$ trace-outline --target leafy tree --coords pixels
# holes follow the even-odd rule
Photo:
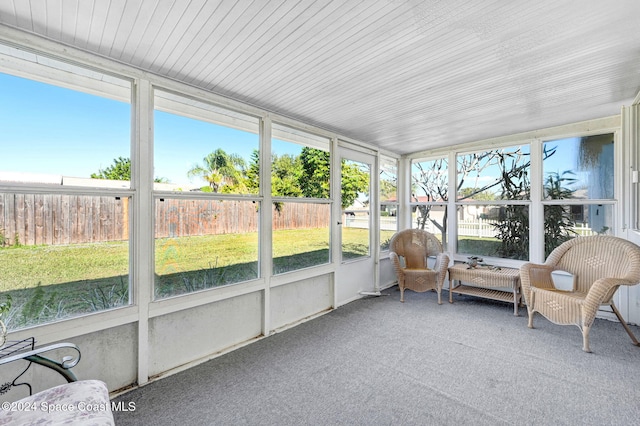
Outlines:
[[[103,179],[131,181],[131,162],[129,158],[119,157],[113,160],[113,164],[109,166],[105,169],[99,169],[98,173],[93,173],[90,177],[94,179]]]
[[[329,198],[330,194],[330,153],[326,151],[308,147],[303,147],[300,157],[302,168],[302,172],[299,184],[303,194],[305,197],[320,198]]]
[[[577,235],[576,231],[574,230],[575,222],[567,206],[557,205],[545,205],[544,216],[545,238],[544,242],[545,246],[545,258],[549,255],[554,248]],[[566,199],[573,198],[574,191],[564,186],[574,184],[577,180],[570,176],[575,175],[572,171],[566,170],[561,173],[555,172],[549,173],[545,180],[544,190],[546,199]]]
[[[276,154],[272,154],[271,176],[271,190],[272,196],[293,197],[298,197],[302,195],[302,191],[299,184],[302,172],[300,157],[287,154],[279,156]],[[247,172],[247,185],[251,193],[258,193],[258,186],[260,170],[260,159],[258,151],[254,149]],[[273,202],[277,211],[281,211],[283,204],[282,202]]]
[[[271,176],[272,192],[272,196],[293,197],[298,197],[302,195],[302,191],[299,183],[301,179],[302,171],[301,164],[299,156],[295,156],[288,154],[282,155],[272,154]],[[258,151],[254,150],[252,154],[249,166],[246,173],[247,179],[247,186],[251,193],[258,193],[258,186],[260,170],[260,160]]]
[[[246,164],[243,158],[236,154],[228,154],[222,149],[218,149],[204,157],[202,165],[194,165],[188,172],[188,177],[200,177],[207,182],[211,191],[218,193],[228,193],[232,192],[241,193],[245,193],[249,191],[246,185]]]
[[[299,156],[294,156],[287,154],[279,156],[273,153],[272,160],[272,196],[298,197],[302,195],[302,191],[300,184],[302,173],[302,164]]]
[[[369,175],[368,170],[362,170],[360,165],[343,161],[341,167],[341,205],[342,209],[352,206],[360,194],[366,193],[368,197],[369,185]]]
[[[260,158],[259,151],[255,148],[252,152],[249,165],[246,171],[246,185],[248,189],[250,194],[256,194],[259,192],[260,172]]]
[[[330,152],[304,146],[299,156],[272,154],[272,196],[295,197],[329,198],[330,192]],[[260,171],[260,156],[257,150],[253,150],[248,167],[241,157],[236,154],[228,154],[220,148],[204,158],[204,165],[196,165],[188,172],[190,176],[200,176],[210,184],[206,189],[215,192],[258,193],[258,186]],[[369,186],[368,171],[361,170],[357,165],[343,162],[342,167],[342,207],[345,208],[353,204],[359,194],[368,191]],[[277,210],[282,206],[276,205]]]
[[[129,158],[119,157],[113,160],[113,164],[104,169],[99,169],[98,173],[94,173],[90,175],[91,178],[96,179],[122,180],[127,181],[131,181],[131,162]],[[155,177],[154,182],[159,183],[164,183],[168,181],[164,178],[159,178]]]
[[[380,200],[385,201],[397,196],[397,179],[390,180],[386,179],[380,179]]]
[[[493,225],[496,230],[496,238],[501,241],[497,252],[501,257],[527,260],[529,256],[529,216],[527,207],[520,205],[508,205],[500,208],[499,222]],[[517,152],[501,152],[497,154],[497,164],[500,170],[501,182],[502,189],[501,194],[501,199],[514,200],[529,199],[530,189],[530,179],[527,167],[521,167],[521,153]]]
[[[321,198],[329,198],[330,192],[330,153],[316,148],[304,147],[300,155],[302,170],[299,182],[302,192],[305,197]],[[351,206],[361,193],[369,192],[369,171],[361,170],[358,165],[343,161],[341,167],[341,205],[343,209]]]

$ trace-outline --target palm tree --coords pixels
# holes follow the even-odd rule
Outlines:
[[[244,192],[240,189],[245,186],[243,180],[246,170],[246,164],[244,159],[236,154],[227,154],[224,150],[219,148],[206,156],[203,160],[204,165],[196,165],[187,172],[190,178],[195,176],[203,178],[209,185],[212,192],[224,192],[225,187],[229,189],[232,188],[239,190],[236,192]]]

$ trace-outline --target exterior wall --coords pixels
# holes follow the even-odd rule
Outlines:
[[[104,381],[110,390],[125,388],[135,383],[137,375],[137,329],[136,324],[128,324],[66,339],[62,341],[73,343],[81,349],[81,360],[72,370],[78,379],[96,379]],[[59,385],[66,383],[65,379],[56,372],[40,365],[32,364],[18,382],[25,382],[31,384],[34,393]],[[0,367],[0,383],[11,382],[28,364],[20,360]],[[28,389],[25,385],[13,388],[3,396],[3,400],[12,402],[28,395]],[[62,356],[69,355],[76,356],[76,352],[72,350],[59,350],[45,353],[44,356],[56,360],[60,360]],[[50,342],[42,344],[36,340],[36,347],[63,342]],[[33,330],[33,334],[37,336],[37,330]]]
[[[288,284],[278,286],[271,289],[271,299],[270,310],[271,326],[272,330],[276,330],[302,320],[309,316],[325,311],[330,310],[332,306],[332,298],[331,279],[330,275],[323,275],[317,277]]]
[[[380,259],[380,268],[379,272],[380,276],[380,288],[384,289],[396,284],[397,284],[397,278],[395,274],[391,260],[388,257]]]
[[[69,340],[80,348],[82,355],[80,362],[73,370],[79,379],[90,378],[97,378],[106,382],[109,389],[119,389],[130,385],[135,382],[137,365],[137,331],[134,323],[124,325],[77,337]]]
[[[149,319],[149,376],[153,377],[164,373],[172,369],[206,357],[260,336],[262,323],[262,292],[255,292],[168,314]]]
[[[197,306],[175,310],[149,318],[148,358],[147,362],[149,379],[153,380],[214,357],[262,337],[265,305],[264,290],[258,290],[227,297]],[[56,343],[69,342],[76,344],[81,350],[81,360],[72,370],[78,379],[96,379],[104,381],[112,393],[136,385],[139,361],[138,322],[132,322],[82,335],[69,337],[54,341],[43,340],[36,343],[37,347]],[[270,303],[268,307],[271,317],[271,331],[291,326],[332,308],[332,274],[322,274],[315,277],[278,285],[270,290]],[[34,393],[64,383],[64,378],[57,373],[42,366],[33,364],[20,380],[32,384]],[[27,366],[26,362],[18,361],[2,366],[0,370],[0,383],[10,382]],[[28,387],[15,387],[2,397],[7,401],[15,401],[28,395]],[[39,334],[37,329],[19,332],[8,336],[13,340]],[[58,360],[65,355],[75,355],[74,350],[47,352],[50,358]],[[71,319],[67,324],[80,323],[84,319]],[[72,326],[67,334],[74,335]]]

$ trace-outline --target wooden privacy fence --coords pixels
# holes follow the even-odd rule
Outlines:
[[[0,197],[0,245],[12,245],[17,243],[25,245],[56,245],[127,240],[129,236],[129,218],[130,198],[125,197],[49,194],[25,194],[3,193]],[[259,204],[251,201],[237,200],[188,200],[167,198],[155,201],[155,234],[157,238],[257,232],[259,224]],[[274,230],[329,227],[330,204],[288,202],[273,206],[272,226]]]
[[[4,245],[22,244],[27,245],[59,245],[90,242],[124,240],[128,238],[128,198],[75,195],[49,194],[25,194],[3,193],[0,197],[0,236],[4,241]]]

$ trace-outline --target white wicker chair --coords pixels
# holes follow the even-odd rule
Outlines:
[[[390,257],[393,263],[398,280],[398,284],[401,294],[401,302],[404,302],[404,290],[408,289],[418,292],[422,292],[430,290],[436,290],[438,297],[438,304],[442,304],[441,297],[441,292],[446,275],[450,257],[443,252],[441,243],[434,235],[426,231],[418,229],[407,229],[394,234],[390,242]],[[435,263],[433,268],[428,268],[427,261],[430,256],[435,256]]]
[[[527,263],[520,268],[522,289],[527,306],[529,316],[528,327],[533,328],[533,313],[538,312],[552,322],[561,325],[577,325],[583,333],[583,350],[590,353],[589,334],[599,308],[604,305],[610,306],[631,338],[634,344],[638,346],[638,342],[613,302],[614,293],[622,285],[634,285],[640,283],[640,247],[629,241],[611,236],[576,237],[560,245],[551,253],[544,264]],[[574,276],[574,290],[560,290],[555,287],[551,275],[554,270],[566,271]]]

